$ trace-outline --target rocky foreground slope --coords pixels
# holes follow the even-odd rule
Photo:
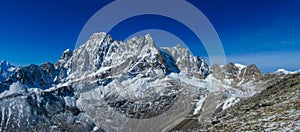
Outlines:
[[[273,78],[269,83],[264,90],[257,94],[247,99],[243,99],[237,103],[233,106],[223,111],[216,111],[211,118],[204,119],[193,126],[189,126],[184,129],[178,130],[183,131],[299,131],[300,129],[300,73],[294,73],[292,74],[288,74],[278,77]]]

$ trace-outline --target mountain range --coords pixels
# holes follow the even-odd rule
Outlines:
[[[215,65],[210,66],[201,58],[193,55],[185,48],[178,46],[161,48],[156,46],[155,42],[149,34],[142,37],[135,37],[123,42],[114,40],[108,33],[94,33],[86,43],[73,51],[66,49],[56,63],[47,62],[41,65],[31,65],[19,68],[12,65],[5,61],[1,61],[0,88],[0,127],[1,131],[120,131],[169,131],[200,130],[199,126],[207,130],[215,128],[210,124],[216,124],[221,127],[223,118],[217,115],[229,111],[244,102],[257,96],[264,96],[264,92],[282,81],[288,80],[299,73],[291,72],[281,69],[273,73],[263,74],[256,65],[245,66],[240,64],[229,63],[225,65]],[[296,118],[296,126],[300,127],[299,118]],[[300,113],[297,108],[295,113]]]

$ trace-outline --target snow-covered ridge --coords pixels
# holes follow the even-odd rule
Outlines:
[[[290,74],[294,74],[300,72],[300,70],[294,71],[289,71],[285,69],[278,69],[278,70],[274,72],[274,74],[281,75]]]

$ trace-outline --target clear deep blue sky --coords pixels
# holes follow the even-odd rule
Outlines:
[[[225,52],[228,61],[238,62],[246,65],[255,63],[265,72],[276,70],[278,68],[285,68],[289,70],[293,70],[300,69],[300,1],[296,0],[225,0],[194,0],[189,2],[195,6],[206,15],[218,33],[222,42]],[[47,61],[56,62],[64,50],[68,48],[73,49],[75,46],[77,38],[82,28],[92,15],[111,1],[105,0],[50,0],[46,1],[34,0],[27,1],[23,0],[16,0],[12,1],[4,0],[0,2],[0,60],[6,60],[16,65],[40,64]],[[167,30],[179,36],[193,50],[193,54],[207,58],[204,48],[200,46],[195,46],[196,43],[202,43],[187,28],[173,21],[163,17],[152,15],[145,15],[126,20],[118,25],[111,33],[114,39],[124,39],[132,33],[149,28],[155,28]],[[138,24],[132,24],[133,22]]]

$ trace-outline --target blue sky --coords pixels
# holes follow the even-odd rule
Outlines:
[[[285,68],[289,70],[293,70],[300,69],[300,1],[294,0],[226,0],[190,0],[189,2],[195,6],[204,13],[213,25],[217,32],[222,42],[225,52],[227,61],[231,61],[246,64],[257,64],[264,72],[273,71],[279,68]],[[89,0],[85,1],[79,0],[66,1],[60,0],[43,1],[35,0],[27,1],[21,0],[9,1],[0,1],[0,60],[6,60],[16,65],[40,64],[47,61],[56,62],[64,50],[68,48],[73,49],[75,46],[77,38],[82,28],[92,15],[111,1],[105,0]],[[179,23],[173,20],[159,16],[151,15],[144,15],[131,18],[121,23],[113,29],[111,33],[113,38],[123,40],[133,33],[142,30],[149,28],[156,29],[161,29],[172,32],[181,38],[192,51],[194,55],[198,55],[207,58],[207,55],[200,41],[190,30]],[[164,42],[169,42],[165,39]]]

